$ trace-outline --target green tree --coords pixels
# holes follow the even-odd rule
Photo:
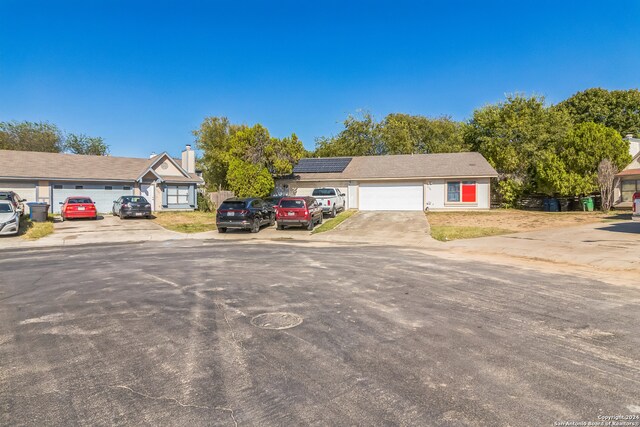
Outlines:
[[[261,197],[268,196],[274,187],[274,181],[272,176],[266,167],[262,165],[252,163],[232,156],[229,162],[229,167],[227,173],[227,181],[230,189],[238,197],[247,197],[254,196]]]
[[[315,156],[322,157],[355,156],[398,154],[438,153],[468,151],[468,146],[463,138],[462,124],[454,121],[449,117],[431,118],[421,116],[395,113],[387,115],[381,122],[377,122],[370,113],[365,112],[357,116],[349,115],[343,124],[344,128],[337,136],[319,138],[316,142]]]
[[[109,154],[109,147],[101,137],[90,137],[83,134],[67,134],[64,145],[64,151],[74,154],[89,155],[104,156]]]
[[[300,159],[309,155],[302,143],[294,133],[290,137],[280,138],[272,138],[265,152],[268,161],[267,166],[271,174],[276,177],[290,175],[293,171],[293,167],[297,164]]]
[[[238,131],[247,127],[243,125],[236,125],[230,124],[229,120],[225,117],[206,117],[198,129],[193,132],[196,138],[197,147],[202,151],[202,156],[199,160],[199,164],[203,171],[203,176],[210,189],[228,188],[227,181],[227,172],[229,165],[230,137]]]
[[[46,122],[22,122],[13,121],[9,122],[0,122],[0,149],[10,150],[29,151],[52,152],[56,153],[62,151],[64,146],[64,140],[62,132],[54,125]]]
[[[598,167],[603,160],[608,159],[617,170],[624,168],[631,160],[629,153],[629,142],[622,139],[621,135],[615,129],[591,122],[585,122],[575,126],[568,135],[566,139],[550,149],[536,162],[536,180],[538,190],[548,194],[556,194],[564,196],[589,194],[598,190]]]
[[[553,147],[558,147],[566,139],[571,127],[571,121],[566,110],[547,108],[543,97],[537,96],[527,97],[518,94],[507,96],[506,101],[476,109],[465,130],[465,139],[472,151],[479,151],[499,173],[499,190],[504,206],[513,206],[522,193],[533,190],[533,177],[536,166],[546,151]]]
[[[624,136],[629,133],[637,135],[640,133],[640,91],[636,89],[610,91],[600,88],[591,88],[577,93],[558,104],[555,108],[566,110],[575,123],[581,123],[592,122],[605,125],[614,129]]]
[[[468,151],[469,148],[463,137],[463,124],[452,120],[447,116],[436,118],[395,113],[387,115],[378,128],[387,154],[413,154],[446,153]]]
[[[274,178],[290,174],[294,166],[306,153],[302,143],[295,134],[282,139],[271,136],[266,128],[259,124],[252,126],[230,124],[227,118],[210,117],[206,119],[196,133],[198,147],[204,152],[200,162],[205,174],[205,179],[210,187],[228,189],[240,196],[267,196],[274,187]]]
[[[379,125],[371,114],[367,112],[363,112],[358,116],[349,115],[343,123],[344,129],[336,136],[327,138],[327,137],[317,138],[316,143],[315,157],[322,157],[361,156],[386,154],[386,148],[381,138]]]

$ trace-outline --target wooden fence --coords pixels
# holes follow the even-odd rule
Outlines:
[[[221,190],[223,191],[211,192],[207,194],[209,198],[215,206],[217,208],[226,199],[234,197],[234,193],[231,191]]]

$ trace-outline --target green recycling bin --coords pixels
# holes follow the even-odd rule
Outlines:
[[[580,200],[583,210],[583,211],[587,211],[592,212],[594,209],[594,201],[593,197],[584,197],[580,199]]]

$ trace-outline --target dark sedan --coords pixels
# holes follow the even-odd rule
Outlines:
[[[151,204],[142,196],[123,196],[114,201],[112,211],[113,215],[117,215],[122,219],[129,217],[141,217],[150,218],[152,214]]]
[[[219,232],[224,234],[229,228],[242,229],[248,229],[253,233],[257,233],[263,225],[275,225],[275,211],[272,205],[259,198],[232,198],[224,201],[217,210],[216,219],[216,225]]]

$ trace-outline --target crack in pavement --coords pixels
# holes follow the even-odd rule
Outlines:
[[[211,407],[183,403],[177,399],[172,397],[162,396],[152,396],[145,393],[139,392],[125,385],[117,385],[115,386],[110,386],[110,388],[114,388],[127,390],[142,397],[154,400],[167,400],[172,401],[182,407],[189,407],[201,409],[212,410],[210,409],[223,411],[229,413],[235,427],[239,426],[235,417],[234,410],[230,408],[217,406]]]
[[[243,352],[245,352],[245,349],[242,343],[236,337],[233,327],[232,327],[228,318],[226,314],[226,310],[227,306],[223,303],[218,301],[214,301],[215,306],[221,310],[225,321],[228,327],[233,343]]]

